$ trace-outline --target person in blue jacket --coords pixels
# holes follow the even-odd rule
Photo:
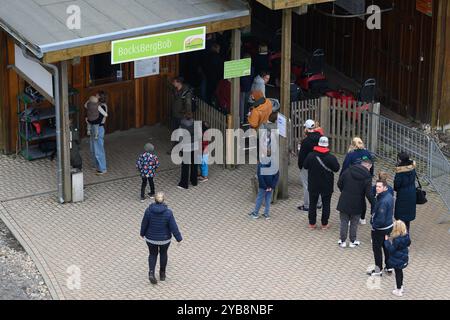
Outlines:
[[[350,146],[347,154],[345,158],[341,170],[340,177],[346,169],[353,165],[357,164],[361,164],[363,159],[369,159],[373,164],[374,160],[372,154],[366,149],[363,141],[358,137],[354,137]],[[370,172],[373,177],[374,174],[374,167],[373,165]]]
[[[257,173],[259,188],[258,194],[256,200],[256,205],[254,211],[249,215],[254,219],[259,219],[259,211],[262,205],[263,200],[265,199],[265,206],[264,215],[266,220],[270,220],[270,206],[272,199],[272,195],[278,183],[279,177],[279,171],[273,174],[269,174],[274,170],[271,167],[271,162],[264,164],[260,162],[258,164]],[[268,173],[264,171],[269,171]]]
[[[372,241],[372,246],[375,262],[375,268],[366,274],[373,276],[381,276],[383,269],[382,265],[383,255],[383,250],[385,257],[385,272],[391,274],[393,270],[389,263],[389,252],[384,245],[384,240],[386,235],[389,235],[392,230],[393,224],[393,217],[394,201],[392,195],[388,192],[386,180],[378,180],[376,184],[376,190],[377,194],[376,203],[373,209],[371,220],[372,229],[371,233]]]
[[[394,189],[396,193],[395,212],[394,216],[396,220],[401,220],[405,222],[409,234],[410,232],[410,222],[416,219],[416,187],[415,183],[416,179],[416,166],[415,162],[411,160],[409,155],[404,152],[398,153],[398,161],[396,169],[395,167]]]
[[[385,239],[385,246],[390,253],[389,262],[390,266],[394,268],[395,272],[396,282],[396,286],[392,293],[397,296],[403,296],[403,269],[407,267],[409,262],[409,252],[408,247],[410,246],[411,242],[409,235],[408,235],[406,226],[404,222],[400,220],[394,221],[392,236],[392,244],[389,240],[389,238],[386,234]]]
[[[387,172],[381,171],[378,174],[377,180],[383,180],[387,182],[389,179],[389,175]],[[389,190],[387,190],[394,198],[394,189],[388,183],[387,188]],[[372,188],[372,194],[375,198],[376,196],[376,185],[373,185]],[[360,224],[364,224],[366,223],[362,223]]]
[[[149,256],[148,260],[149,266],[149,279],[152,284],[157,284],[157,281],[155,277],[155,271],[158,254],[160,255],[160,280],[165,282],[166,276],[166,270],[168,259],[168,250],[173,235],[179,244],[183,239],[176,222],[173,213],[164,202],[164,193],[157,193],[155,197],[155,203],[151,204],[146,210],[142,221],[140,234],[146,242],[149,250]]]

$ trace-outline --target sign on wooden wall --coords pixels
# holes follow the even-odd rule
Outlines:
[[[432,15],[433,10],[432,9],[433,0],[416,0],[416,10],[425,14],[431,17]]]

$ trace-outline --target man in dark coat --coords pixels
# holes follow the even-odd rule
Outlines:
[[[416,166],[415,162],[410,159],[408,154],[403,152],[398,155],[398,163],[396,169],[395,168],[396,174],[394,180],[394,191],[396,191],[395,213],[394,215],[396,220],[401,220],[405,222],[408,232],[410,232],[410,222],[416,219],[416,188],[415,184],[416,178],[416,172],[415,170]]]
[[[317,147],[314,147],[313,152],[309,153],[303,164],[303,167],[308,170],[308,188],[310,200],[309,213],[309,226],[312,230],[316,228],[317,213],[316,212],[319,195],[322,199],[323,208],[322,217],[322,229],[328,229],[329,225],[328,224],[330,213],[331,198],[334,191],[334,173],[339,171],[340,166],[336,157],[330,153],[328,138],[323,136],[320,139]]]
[[[393,269],[388,263],[389,259],[389,252],[384,245],[385,236],[391,233],[393,225],[393,211],[394,203],[392,194],[388,192],[387,183],[385,180],[378,180],[376,184],[377,201],[373,209],[371,220],[372,230],[371,234],[372,240],[372,247],[374,255],[376,269],[368,272],[368,275],[374,275],[381,276],[383,268],[382,266],[383,250],[385,257],[386,272],[392,273]]]
[[[371,191],[371,185],[372,177],[369,171],[373,163],[367,159],[360,164],[355,165],[347,169],[339,179],[338,186],[341,192],[337,208],[340,213],[341,224],[340,231],[340,239],[338,243],[342,248],[346,248],[346,243],[348,232],[348,225],[350,220],[350,242],[349,246],[353,248],[359,245],[360,243],[357,239],[357,228],[361,214],[367,209],[365,198],[368,199],[373,208],[375,201]]]
[[[300,170],[300,176],[301,182],[303,186],[304,200],[304,204],[298,207],[299,210],[309,212],[309,208],[310,202],[308,188],[308,169],[304,168],[303,164],[309,153],[313,151],[314,147],[318,146],[318,144],[321,134],[315,131],[315,121],[310,119],[306,121],[304,125],[306,134],[306,136],[301,143],[301,147],[299,151],[298,158],[298,166]],[[318,206],[321,207],[321,205]]]

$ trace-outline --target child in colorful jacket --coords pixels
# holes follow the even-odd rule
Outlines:
[[[155,195],[155,188],[153,179],[156,175],[156,170],[160,165],[159,159],[154,153],[154,146],[148,142],[144,147],[145,152],[140,155],[136,163],[136,166],[139,171],[141,175],[142,180],[141,191],[141,202],[144,202],[145,198],[145,190],[147,186],[147,180],[149,184],[151,191],[149,194],[150,198],[153,199]]]

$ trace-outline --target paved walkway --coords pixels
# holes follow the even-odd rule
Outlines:
[[[289,200],[278,202],[272,209],[272,221],[250,220],[247,215],[252,210],[253,204],[250,193],[250,179],[254,172],[254,166],[242,166],[235,170],[224,170],[219,166],[212,168],[210,181],[187,191],[176,189],[180,171],[166,167],[156,179],[157,189],[166,192],[168,205],[174,210],[177,221],[185,239],[180,247],[174,242],[169,252],[168,280],[152,287],[147,280],[147,249],[138,234],[143,212],[149,203],[140,204],[138,196],[140,180],[133,168],[135,155],[141,146],[152,129],[146,129],[123,134],[108,143],[109,173],[103,182],[89,170],[85,174],[86,181],[100,182],[87,186],[85,203],[60,205],[55,202],[55,192],[14,200],[14,193],[3,184],[0,189],[3,200],[0,206],[0,215],[34,259],[42,273],[54,299],[394,299],[391,293],[395,280],[393,276],[384,276],[376,289],[370,289],[365,272],[373,262],[370,240],[370,226],[362,226],[359,231],[362,247],[342,249],[337,246],[338,234],[338,215],[334,209],[331,218],[331,229],[327,231],[310,231],[307,227],[307,214],[299,212],[295,207],[300,204],[301,191],[295,160],[291,164],[289,182],[291,196]],[[447,226],[434,223],[446,210],[435,193],[429,193],[429,203],[418,208],[417,220],[412,224],[412,242],[410,264],[405,273],[405,299],[450,299],[449,262],[450,237]],[[2,168],[7,167],[9,171],[2,171],[2,180],[12,172],[40,167],[46,169],[48,162],[30,163],[0,158]],[[33,181],[34,177],[15,181],[14,190],[20,190],[22,185],[33,185],[26,192],[55,189],[51,179],[39,182],[48,184],[40,188]],[[66,284],[70,276],[67,270],[70,266],[78,266],[81,271],[81,290],[70,290]],[[338,193],[334,194],[332,208],[336,207]]]

